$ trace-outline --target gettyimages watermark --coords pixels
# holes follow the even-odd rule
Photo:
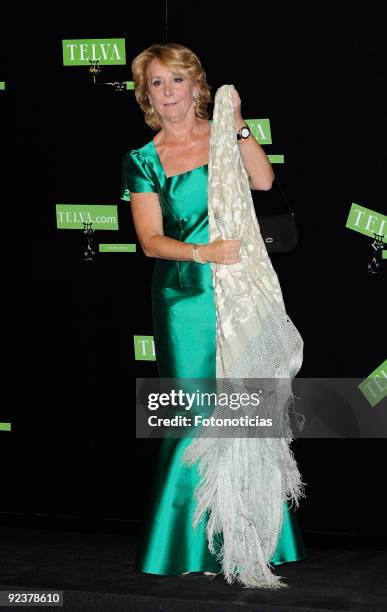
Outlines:
[[[292,380],[283,378],[247,379],[161,378],[136,378],[136,438],[179,438],[200,436],[212,438],[225,437],[245,438],[249,437],[264,438],[350,438],[387,437],[387,377],[376,375],[369,384],[364,379],[350,378],[296,378]]]

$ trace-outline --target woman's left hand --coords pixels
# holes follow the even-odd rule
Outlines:
[[[239,95],[237,91],[234,87],[231,91],[232,100],[234,109],[234,113],[236,117],[240,117],[241,115],[241,100]]]

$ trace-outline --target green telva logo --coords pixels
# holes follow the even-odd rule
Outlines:
[[[140,336],[134,335],[134,340],[135,360],[150,360],[155,361],[156,359],[154,340],[153,336]]]
[[[70,66],[91,65],[91,63],[96,62],[100,65],[121,65],[126,64],[125,41],[124,37],[114,39],[84,39],[62,40],[63,60],[63,65]]]

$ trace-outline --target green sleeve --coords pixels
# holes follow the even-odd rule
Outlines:
[[[122,183],[120,199],[127,201],[130,201],[130,192],[158,192],[148,165],[140,153],[136,150],[132,150],[124,154],[122,161]]]

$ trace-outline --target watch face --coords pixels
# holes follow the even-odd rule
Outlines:
[[[243,127],[241,130],[241,136],[242,138],[246,138],[250,135],[250,131],[248,127]]]

